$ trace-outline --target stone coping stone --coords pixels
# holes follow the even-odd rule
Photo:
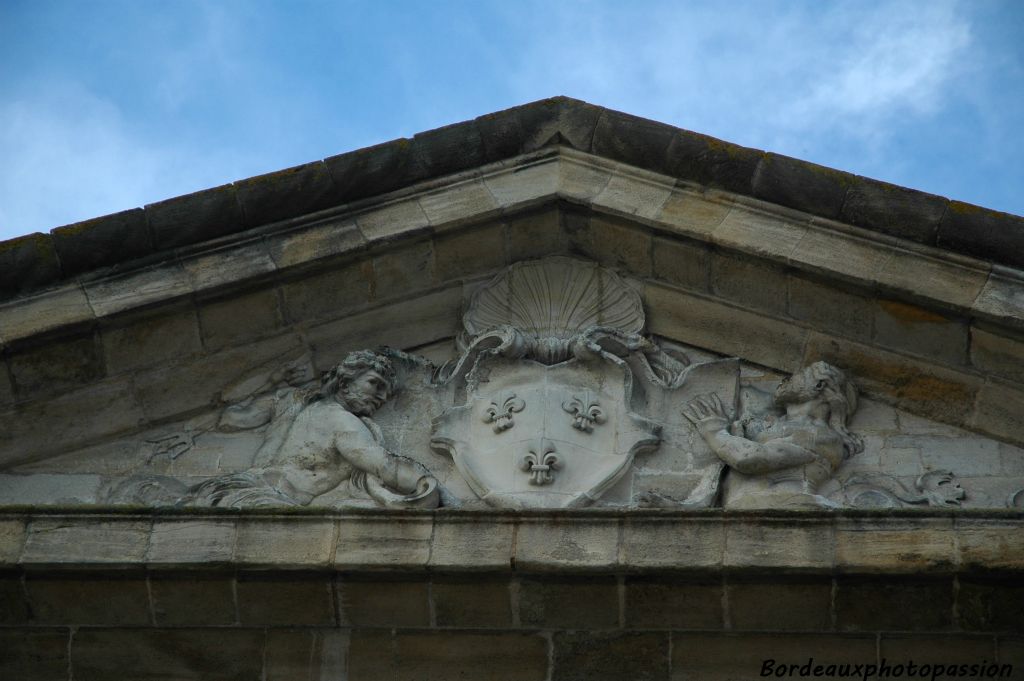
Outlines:
[[[789,511],[738,512],[715,509],[696,511],[598,509],[578,511],[488,511],[466,510],[412,511],[363,510],[359,512],[306,509],[291,512],[183,510],[140,511],[133,508],[48,509],[0,507],[0,569],[217,569],[371,572],[514,572],[548,574],[638,574],[642,573],[737,574],[858,574],[862,575],[996,573],[1024,573],[1024,513],[1017,511],[920,511],[910,510],[809,512]]]
[[[752,197],[885,234],[1019,268],[1024,266],[1024,218],[896,186],[776,154],[749,148],[566,97],[556,96],[415,135],[183,196],[54,229],[50,234],[34,234],[0,243],[0,281],[0,298],[20,295],[93,270],[161,256],[169,248],[193,244],[374,197],[418,183],[469,170],[556,144],[683,180]]]

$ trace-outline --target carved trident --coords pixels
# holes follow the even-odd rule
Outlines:
[[[525,456],[521,465],[521,469],[531,474],[530,484],[539,486],[549,484],[554,480],[554,472],[562,467],[556,455],[554,445],[550,444],[545,440],[541,439],[541,446],[534,448]]]
[[[573,416],[573,427],[578,430],[589,433],[593,430],[594,425],[604,423],[605,419],[604,414],[595,396],[589,391],[585,391],[582,396],[575,395],[569,400],[562,403],[563,410]]]
[[[484,423],[493,423],[493,429],[496,434],[514,427],[513,413],[521,412],[525,407],[525,402],[521,399],[517,397],[515,393],[509,392],[493,400],[485,411],[483,417]],[[503,400],[499,408],[498,400]]]

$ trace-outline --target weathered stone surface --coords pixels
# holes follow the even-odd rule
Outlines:
[[[456,173],[480,165],[484,160],[480,133],[474,121],[466,121],[415,134],[412,140],[411,154],[419,166],[423,168],[427,176]]]
[[[240,620],[235,594],[236,590],[234,579],[221,574],[190,571],[186,573],[177,572],[151,573],[149,577],[149,586],[153,619],[157,626],[210,626],[235,624]],[[259,613],[265,612],[269,607],[261,603]],[[251,618],[254,610],[250,607],[245,613]],[[279,594],[273,593],[272,598],[277,598]]]
[[[1024,277],[1007,270],[1002,270],[998,272],[993,271],[984,284],[982,289],[972,304],[972,311],[987,318],[1017,329],[1024,329],[1024,297]]]
[[[528,633],[508,633],[400,632],[395,636],[396,681],[439,681],[456,678],[487,678],[494,675],[495,670],[501,670],[501,677],[510,681],[543,681],[547,679],[548,659],[548,643],[542,636]]]
[[[628,678],[638,681],[667,681],[670,677],[670,646],[668,633],[654,632],[623,632],[609,633],[557,632],[553,637],[552,681],[609,681]]]
[[[0,572],[0,625],[27,625],[30,621],[31,611],[23,583],[22,574],[11,572]]]
[[[1024,587],[1016,580],[986,580],[961,578],[956,596],[958,621],[960,628],[971,631],[1003,631],[1013,633],[1020,629],[1020,613],[1024,611]]]
[[[239,621],[242,625],[273,626],[335,626],[333,583],[329,573],[304,573],[264,574],[241,574],[237,581],[237,609]]]
[[[341,520],[337,545],[334,557],[334,567],[339,570],[388,569],[415,569],[425,566],[431,554],[431,541],[434,529],[432,518],[420,517],[405,517],[369,518],[355,517]]]
[[[412,237],[418,233],[427,231],[430,221],[417,199],[405,199],[377,207],[356,215],[356,224],[366,240],[371,242],[383,239],[393,239],[399,237]]]
[[[710,519],[706,522],[674,522],[669,519],[649,518],[629,518],[622,528],[622,560],[627,565],[651,569],[707,570],[721,566],[725,544],[725,524],[719,519]]]
[[[775,213],[770,213],[737,203],[714,230],[712,237],[713,241],[723,246],[758,256],[768,256],[775,260],[787,262],[808,232],[809,226],[805,217],[786,219]]]
[[[591,147],[593,153],[635,166],[658,172],[666,172],[668,168],[668,152],[676,130],[650,120],[618,112],[605,110],[597,122]]]
[[[338,608],[341,624],[351,626],[382,627],[425,627],[432,624],[429,597],[429,583],[420,579],[371,580],[341,575],[336,585]]]
[[[845,336],[858,340],[869,340],[872,334],[873,320],[872,303],[868,298],[845,291],[809,278],[791,274],[788,279],[788,314],[795,319],[805,322],[812,326],[837,335]]]
[[[759,150],[740,146],[708,136],[685,130],[678,130],[672,138],[667,152],[666,171],[673,176],[693,181],[698,184],[746,194],[750,194],[756,169],[764,153]]]
[[[837,218],[851,186],[858,184],[856,176],[815,164],[772,153],[763,155],[753,179],[752,193],[758,198],[827,218]]]
[[[425,194],[419,197],[420,205],[427,217],[431,226],[437,230],[444,230],[456,228],[471,220],[481,220],[496,214],[498,209],[497,202],[482,180],[475,179],[448,187],[441,191]]]
[[[277,569],[287,569],[291,567],[308,569],[314,566],[329,566],[337,532],[334,521],[306,518],[299,524],[282,521],[254,521],[238,523],[235,559],[239,565],[257,567],[273,567]]]
[[[832,279],[857,283],[874,282],[893,254],[890,246],[876,243],[870,240],[845,234],[837,230],[827,221],[812,218],[810,229],[791,254],[791,260],[806,272],[826,276]]]
[[[58,261],[51,234],[33,233],[0,242],[0,297],[6,298],[40,288],[59,279],[61,275],[59,259]]]
[[[478,522],[471,519],[449,519],[435,521],[429,563],[432,569],[441,570],[505,570],[513,567],[513,537],[515,530],[513,523]]]
[[[279,297],[277,289],[264,289],[243,295],[200,303],[199,308],[199,321],[205,347],[213,350],[255,339],[277,331],[282,323]]]
[[[733,206],[731,198],[725,195],[718,195],[711,193],[699,193],[695,191],[677,189],[667,199],[655,217],[662,228],[668,227],[671,231],[686,236],[704,239],[708,238],[723,221]]]
[[[123,577],[92,576],[78,572],[72,574],[30,575],[26,578],[25,586],[31,608],[33,623],[45,625],[104,625],[147,626],[152,623],[146,577],[138,575]]]
[[[230,561],[233,555],[235,542],[236,523],[226,520],[221,521],[202,519],[193,520],[185,519],[170,519],[154,522],[148,550],[147,563],[152,566],[169,566],[195,564],[214,565]]]
[[[137,208],[57,228],[51,231],[54,246],[60,261],[63,277],[69,277],[103,266],[120,263],[138,258],[152,252],[153,248],[147,228],[145,215],[142,209]]]
[[[68,286],[31,297],[14,301],[0,307],[0,318],[4,322],[0,328],[0,339],[9,342],[18,339],[39,335],[59,329],[74,327],[91,323],[96,318],[85,294],[79,286]]]
[[[569,158],[561,157],[559,162],[558,197],[579,203],[590,203],[607,187],[613,176],[614,166],[589,159]]]
[[[877,343],[885,347],[925,357],[932,360],[954,365],[966,365],[968,338],[967,325],[963,320],[953,319],[913,305],[890,300],[878,300],[875,306],[874,338]]]
[[[951,201],[939,225],[937,242],[939,246],[1017,267],[1024,267],[1024,218],[1006,213],[986,209],[959,201]]]
[[[370,299],[372,276],[372,265],[364,260],[335,268],[320,274],[309,276],[297,281],[285,284],[282,288],[287,319],[292,323],[306,322],[321,318],[336,318],[365,305]]]
[[[132,679],[143,681],[173,678],[187,679],[196,677],[211,681],[247,681],[261,677],[263,659],[256,651],[262,650],[265,635],[263,629],[238,629],[222,628],[200,629],[127,629],[89,628],[78,631],[70,645],[72,678],[82,681],[106,681],[113,678],[122,678],[126,670],[130,670]]]
[[[173,198],[145,206],[145,217],[151,231],[155,247],[159,249],[166,249],[211,239],[240,231],[245,225],[234,185],[223,185],[217,187]]]
[[[569,248],[571,252],[579,253],[608,267],[639,276],[649,276],[651,268],[651,236],[647,230],[628,225],[616,219],[605,218],[596,214],[566,225],[569,236]]]
[[[1024,421],[1019,417],[1024,411],[1024,391],[1006,385],[990,382],[981,387],[975,409],[970,421],[970,427],[1016,444],[1024,444]]]
[[[61,392],[87,385],[103,377],[106,373],[101,351],[94,333],[88,332],[84,335],[37,344],[20,352],[12,353],[8,360],[16,391],[20,397],[29,399]]]
[[[922,299],[934,304],[938,303],[958,311],[969,309],[975,302],[989,277],[988,265],[976,262],[966,263],[951,259],[941,259],[915,252],[906,252],[893,248],[888,259],[878,275],[878,282],[885,291],[891,291],[899,295]]]
[[[292,681],[296,679],[308,679],[312,681],[329,681],[346,678],[350,633],[346,631],[336,631],[320,629],[304,630],[275,630],[268,630],[264,672],[266,681]]]
[[[520,581],[518,608],[520,622],[523,626],[568,629],[584,628],[593,629],[606,629],[617,628],[620,623],[619,581],[613,577],[563,577],[548,578],[525,578]]]
[[[617,523],[601,522],[589,523],[580,517],[562,521],[533,522],[525,521],[519,525],[516,543],[515,563],[517,568],[526,571],[560,569],[613,570],[617,564],[618,546],[620,529]]]
[[[702,579],[655,577],[637,577],[625,579],[624,623],[627,628],[638,629],[717,629],[723,627],[723,585],[721,579],[707,578]]]
[[[252,227],[317,211],[333,205],[338,201],[338,194],[324,161],[318,161],[251,178],[235,183],[236,192],[247,226]]]
[[[68,677],[68,652],[70,633],[69,629],[0,629],[0,677],[7,679],[23,679],[35,681],[65,681]]]
[[[745,581],[731,580],[727,585],[729,620],[734,630],[797,630],[826,631],[832,628],[831,610],[832,594],[832,578],[825,577],[797,578],[783,581],[763,579]]]
[[[875,523],[869,520],[838,521],[835,532],[837,566],[841,571],[865,573],[877,572],[918,574],[929,572],[950,572],[955,564],[956,558],[951,530],[952,518],[934,518],[903,522]]]
[[[430,592],[437,627],[474,628],[508,628],[512,626],[512,586],[509,580],[502,576],[475,576],[471,577],[435,577],[432,581]]]
[[[977,325],[972,325],[970,329],[970,359],[972,366],[982,371],[1011,380],[1024,383],[1024,338],[992,332]]]
[[[789,522],[774,521],[766,519],[747,523],[731,523],[726,526],[723,566],[735,570],[754,570],[772,567],[794,572],[812,572],[832,568],[835,544],[832,525],[818,522],[793,520]]]
[[[193,256],[182,258],[181,263],[193,289],[197,293],[210,292],[253,280],[274,271],[276,267],[263,240],[257,239]]]
[[[787,277],[783,269],[762,264],[752,259],[739,257],[719,252],[712,255],[710,260],[711,270],[710,276],[711,290],[715,294],[760,312],[781,314],[785,313],[787,297]]]
[[[374,276],[371,297],[375,300],[385,300],[410,296],[433,285],[434,257],[433,242],[425,240],[408,246],[391,250],[373,259],[373,270]]]
[[[561,163],[549,158],[516,167],[509,172],[504,172],[484,177],[484,182],[500,207],[505,210],[533,205],[555,198],[560,189]]]
[[[9,565],[16,563],[21,553],[26,537],[25,521],[18,519],[5,519],[0,521],[0,564]]]
[[[507,264],[504,230],[500,224],[488,226],[437,237],[434,243],[435,261],[435,276],[438,281],[448,281],[495,270]]]
[[[0,473],[0,496],[6,503],[32,505],[64,505],[95,504],[98,499],[98,493],[102,484],[101,476],[85,474],[4,474]]]
[[[108,373],[112,375],[122,372],[161,364],[166,362],[193,357],[201,351],[202,346],[196,312],[190,305],[167,312],[162,310],[160,314],[137,317],[101,328],[104,361]]]
[[[1024,568],[1024,533],[1013,531],[1020,523],[1016,520],[981,520],[966,518],[956,518],[955,525],[958,531],[957,545],[959,550],[961,566],[968,569],[983,571],[1015,571]]]
[[[884,233],[931,245],[935,243],[939,222],[946,210],[948,201],[942,197],[867,178],[859,177],[847,194],[840,217],[845,222]]]
[[[149,304],[164,303],[192,293],[192,286],[186,273],[177,262],[160,265],[114,277],[84,284],[89,303],[97,316],[101,317],[142,307]]]
[[[994,641],[992,637],[966,634],[948,635],[916,635],[882,634],[879,643],[879,651],[881,659],[888,660],[891,669],[894,661],[904,662],[906,674],[909,660],[917,664],[917,675],[922,676],[921,669],[925,664],[938,665],[984,664],[988,675],[989,666],[996,658]],[[950,678],[957,678],[952,674],[946,674]]]
[[[662,206],[672,193],[672,185],[664,183],[662,176],[658,176],[657,180],[653,177],[644,177],[633,171],[627,171],[614,174],[606,186],[593,198],[593,205],[615,213],[638,216],[649,219],[656,217],[660,212]]]
[[[835,599],[837,629],[848,631],[908,631],[920,630],[937,631],[949,629],[952,625],[953,601],[953,581],[948,578],[927,579],[915,576],[902,578],[888,576],[873,579],[859,578],[840,578]]]
[[[535,212],[527,212],[506,220],[507,243],[510,262],[516,262],[522,260],[534,259],[551,255],[565,255],[568,251],[569,239],[561,224],[561,211],[554,208],[546,208]]]
[[[709,283],[710,261],[711,257],[707,248],[699,243],[656,237],[652,240],[653,276],[670,284],[700,291],[708,291]]]
[[[370,196],[389,192],[423,178],[425,174],[421,165],[410,153],[411,139],[402,138],[327,158],[324,162],[338,191],[339,201],[350,202]]]
[[[286,232],[266,236],[267,251],[277,269],[282,269],[313,262],[336,255],[355,251],[362,247],[366,241],[353,220],[346,219],[328,219],[323,222]]]
[[[20,560],[21,564],[27,566],[40,566],[68,564],[93,564],[113,567],[142,564],[145,557],[151,526],[150,521],[130,520],[107,521],[100,518],[81,523],[71,524],[59,520],[37,519],[32,521]]]

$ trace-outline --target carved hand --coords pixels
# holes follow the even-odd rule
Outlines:
[[[727,428],[731,421],[726,408],[716,392],[705,395],[700,395],[691,400],[682,411],[682,415],[690,421],[703,436],[709,435],[718,432]]]

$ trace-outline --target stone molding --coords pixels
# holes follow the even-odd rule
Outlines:
[[[798,574],[891,575],[1024,574],[1024,516],[1019,512],[801,512],[659,511],[457,512],[377,511],[357,513],[177,512],[42,510],[21,511],[11,508],[0,512],[0,569],[122,569],[197,570],[229,567],[244,570],[457,573],[464,572],[600,574],[676,573],[685,574]]]

